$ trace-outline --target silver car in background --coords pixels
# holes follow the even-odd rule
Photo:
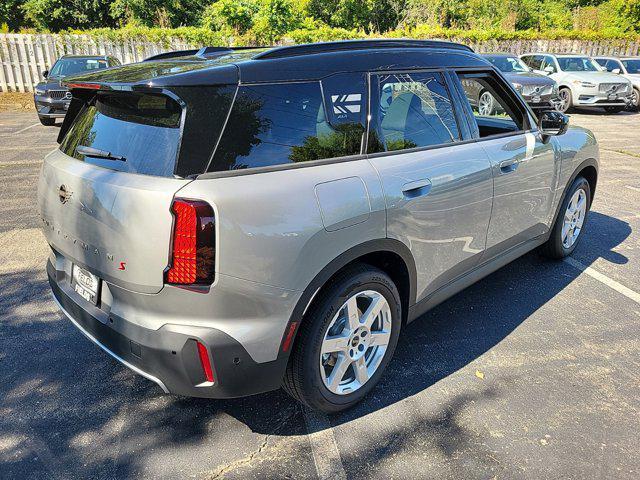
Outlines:
[[[632,103],[633,91],[631,83],[623,77],[602,71],[597,63],[588,56],[576,54],[564,54],[530,53],[519,57],[531,68],[538,73],[545,73],[559,84],[559,96],[558,111],[566,112],[575,107],[600,107],[611,113],[616,113],[626,109]]]
[[[637,110],[640,106],[640,57],[599,57],[601,56],[593,58],[604,70],[613,74],[619,75],[625,78],[631,82],[633,86],[633,96],[631,106],[632,107]]]
[[[598,178],[599,147],[591,131],[568,125],[568,116],[553,110],[536,116],[493,65],[463,45],[436,41],[374,40],[235,50],[217,47],[167,53],[143,62],[66,79],[73,98],[58,138],[61,147],[45,157],[38,185],[38,204],[50,253],[46,268],[53,296],[73,324],[111,356],[170,393],[207,398],[232,398],[281,388],[312,408],[334,413],[356,404],[375,386],[390,361],[404,326],[466,287],[535,248],[555,260],[571,254],[582,237]],[[490,91],[501,113],[479,113],[467,91]]]

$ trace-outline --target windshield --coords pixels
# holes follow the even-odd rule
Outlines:
[[[559,64],[561,70],[566,71],[572,72],[587,71],[600,71],[600,69],[593,60],[587,57],[558,57],[557,60]]]
[[[640,59],[630,59],[626,60],[622,60],[622,62],[624,66],[629,74],[636,74],[640,73]]]
[[[79,73],[88,72],[109,67],[105,59],[92,59],[70,58],[65,58],[57,61],[51,70],[49,74],[50,77],[63,77]]]
[[[485,58],[498,68],[502,72],[506,73],[515,72],[528,72],[529,68],[519,58],[515,57],[509,57],[497,56],[493,57],[489,56]]]

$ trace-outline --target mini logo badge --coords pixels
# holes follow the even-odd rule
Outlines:
[[[63,184],[59,186],[58,194],[60,202],[64,204],[71,198],[72,194],[72,192],[68,190],[66,186]]]

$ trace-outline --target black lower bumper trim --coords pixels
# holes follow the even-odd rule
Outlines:
[[[239,342],[220,330],[212,328],[169,324],[157,330],[151,330],[132,323],[112,314],[108,314],[102,310],[86,302],[70,288],[64,272],[57,272],[49,261],[46,268],[54,297],[63,311],[82,332],[114,358],[141,375],[157,383],[166,392],[186,396],[210,398],[232,398],[255,394],[277,389],[281,386],[286,366],[286,357],[282,356],[273,362],[256,363]],[[205,381],[195,345],[196,340],[203,343],[208,349],[213,361],[214,381],[213,385]]]

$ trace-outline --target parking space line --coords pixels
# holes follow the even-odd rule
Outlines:
[[[17,134],[23,133],[23,132],[39,125],[40,125],[40,123],[36,123],[36,124],[31,125],[13,133],[14,135]]]
[[[328,418],[325,414],[305,408],[304,412],[304,416],[309,439],[318,478],[321,480],[341,480],[346,479],[346,475],[330,422]]]
[[[623,285],[616,281],[586,265],[568,256],[564,261],[575,268],[583,272],[637,303],[640,304],[640,294]]]

